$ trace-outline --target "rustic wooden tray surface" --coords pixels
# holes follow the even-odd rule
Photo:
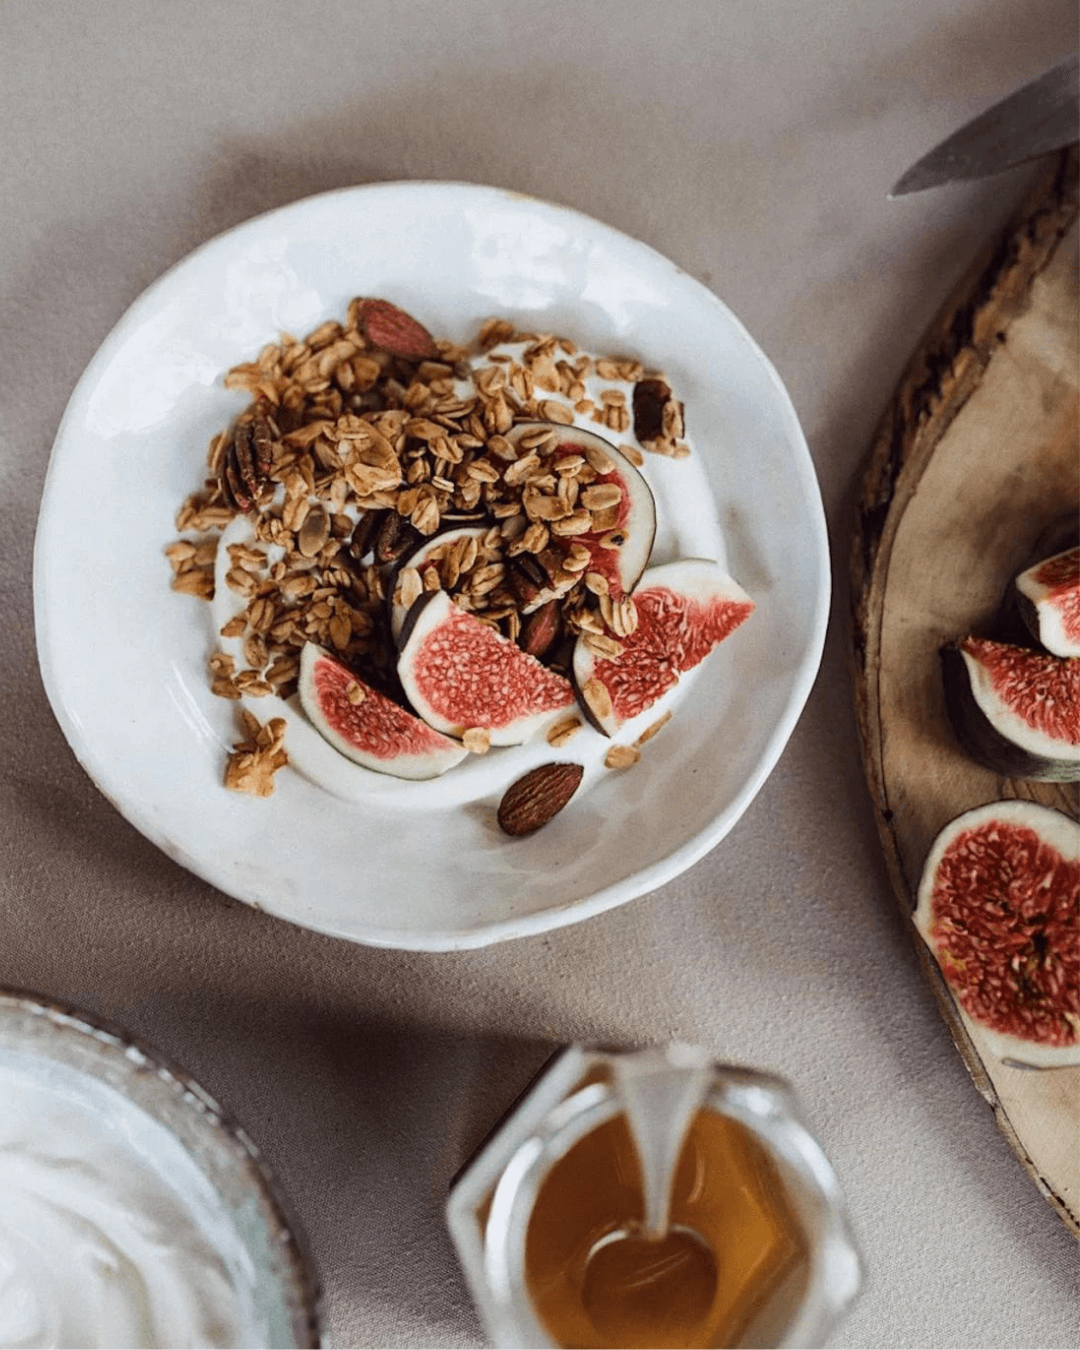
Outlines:
[[[953,817],[979,804],[1008,797],[1026,797],[1079,816],[1076,786],[1001,779],[965,757],[954,741],[944,710],[938,652],[953,637],[989,631],[1010,579],[1026,565],[1036,536],[1068,512],[1080,513],[1080,405],[1078,393],[1077,149],[1057,155],[1001,237],[985,250],[949,298],[913,355],[874,436],[861,492],[851,560],[855,696],[865,766],[892,886],[910,921],[924,860],[938,831]],[[1069,1229],[1080,1237],[1080,1068],[1033,1070],[1005,1065],[987,1049],[979,1028],[962,1013],[911,923],[910,931],[960,1053],[1014,1151]]]

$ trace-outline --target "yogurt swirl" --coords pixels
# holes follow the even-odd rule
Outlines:
[[[113,1090],[73,1072],[0,1058],[0,1347],[73,1347],[234,1346],[252,1343],[248,1321],[239,1243],[222,1215],[214,1216],[209,1184],[172,1134]]]

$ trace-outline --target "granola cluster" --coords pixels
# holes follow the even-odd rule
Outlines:
[[[240,514],[250,523],[244,539],[226,544],[225,584],[236,596],[237,611],[219,631],[234,651],[217,650],[208,661],[213,692],[229,700],[295,692],[301,650],[309,640],[327,648],[372,686],[397,699],[396,652],[388,624],[389,600],[406,608],[423,590],[446,589],[458,605],[555,665],[559,639],[583,635],[598,655],[615,655],[636,621],[634,607],[579,538],[586,534],[614,553],[624,542],[617,527],[622,490],[607,478],[613,463],[594,447],[557,457],[558,427],[584,421],[610,441],[634,432],[617,447],[634,466],[643,463],[641,447],[664,456],[684,457],[682,410],[662,376],[627,358],[593,358],[564,337],[520,332],[502,318],[483,323],[473,349],[430,337],[414,320],[383,301],[352,300],[345,323],[327,321],[302,341],[287,335],[226,375],[225,385],[251,394],[249,408],[210,442],[205,482],[184,503],[175,522],[182,537],[167,548],[175,590],[212,600],[221,532]],[[243,774],[231,763],[229,786],[261,791],[270,780],[246,760]],[[269,751],[249,725],[239,757],[264,754],[263,765],[285,754],[278,739]],[[421,565],[389,568],[407,556],[422,557]]]
[[[284,748],[286,723],[284,718],[272,718],[264,725],[250,712],[241,709],[241,718],[247,737],[235,744],[226,764],[225,787],[260,797],[272,796],[274,789],[274,774],[288,763],[288,755]]]

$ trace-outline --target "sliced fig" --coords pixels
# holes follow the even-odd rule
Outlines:
[[[1080,657],[1080,547],[1074,547],[1044,560],[1016,577],[1015,584],[1018,608],[1031,633],[1047,651],[1061,657]]]
[[[302,708],[313,725],[334,748],[353,761],[375,771],[400,778],[416,780],[438,777],[463,760],[468,753],[460,743],[449,739],[363,681],[318,646],[309,642],[302,649],[298,692]]]
[[[1008,644],[970,636],[943,648],[941,654],[946,709],[959,745],[973,759],[1002,776],[1043,781],[1072,781],[1080,779],[1080,659],[1058,657]]]
[[[471,524],[443,531],[425,540],[416,548],[401,557],[394,578],[389,601],[390,627],[394,641],[398,641],[406,616],[418,596],[409,594],[408,580],[404,577],[406,572],[411,571],[422,574],[425,565],[449,551],[463,539],[475,539],[478,543],[487,532],[491,521],[483,524]],[[438,570],[444,588],[453,591],[453,585],[447,585],[447,577],[441,565]]]
[[[1036,1067],[1080,1064],[1080,831],[1074,821],[1062,813],[1028,801],[1012,800],[983,805],[956,818],[938,835],[924,864],[914,921],[964,1012],[982,1031],[993,1053],[1004,1060]]]
[[[487,729],[493,746],[520,744],[530,738],[576,702],[571,684],[483,622],[459,608],[444,591],[431,591],[422,596],[411,609],[402,632],[398,671],[410,703],[427,723],[448,735],[461,737],[469,728]]]
[[[678,681],[679,675],[698,665],[723,640],[747,619],[756,606],[746,593],[716,562],[702,559],[683,559],[646,570],[632,597],[638,618],[634,631],[617,639],[623,648],[620,656],[600,657],[590,648],[588,634],[578,639],[573,658],[574,679],[589,717],[604,734],[613,735],[624,723],[649,708]]]
[[[651,554],[656,528],[656,512],[653,494],[642,474],[614,445],[592,432],[551,422],[527,422],[513,426],[505,438],[517,447],[524,441],[526,446],[545,430],[551,438],[535,448],[545,468],[579,455],[589,466],[590,480],[580,493],[577,506],[588,508],[592,519],[579,534],[561,535],[558,520],[552,520],[552,546],[566,552],[575,543],[585,544],[591,554],[589,569],[603,573],[614,595],[628,594],[640,579]],[[610,496],[613,500],[605,505],[598,504]],[[552,597],[545,595],[540,603]]]

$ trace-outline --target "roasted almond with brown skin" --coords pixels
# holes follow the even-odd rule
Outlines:
[[[416,362],[438,357],[438,350],[430,333],[415,319],[405,311],[383,299],[369,298],[361,301],[359,308],[360,327],[367,340],[374,346],[406,360]]]
[[[502,798],[497,814],[498,824],[503,831],[512,836],[526,835],[540,828],[565,807],[580,785],[584,771],[581,765],[566,762],[541,765],[529,772],[510,786]]]

